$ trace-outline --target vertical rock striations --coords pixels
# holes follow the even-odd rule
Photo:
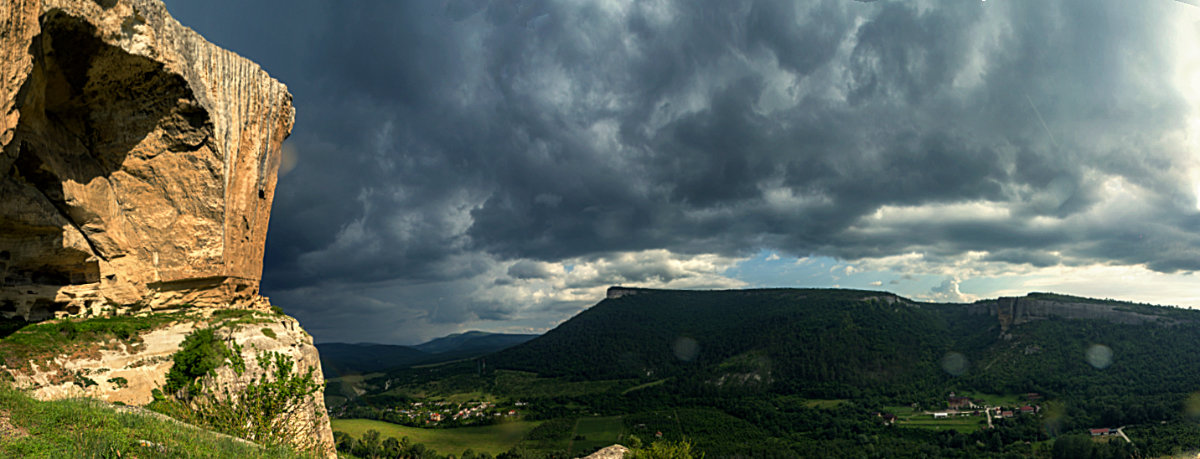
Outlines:
[[[20,0],[6,2],[0,11],[4,25],[0,48],[5,65],[0,71],[0,171],[0,196],[0,314],[34,320],[67,315],[90,315],[132,307],[164,308],[183,303],[205,306],[246,308],[257,304],[264,243],[283,139],[290,133],[294,113],[287,88],[251,62],[214,45],[172,19],[158,1]]]
[[[1130,306],[1114,302],[1108,303],[1081,299],[1075,300],[1040,297],[1032,295],[1024,297],[1002,297],[994,300],[980,301],[968,306],[968,312],[975,314],[984,314],[996,317],[1001,327],[1001,333],[1007,333],[1011,327],[1035,321],[1053,318],[1070,319],[1099,320],[1115,323],[1134,325],[1148,323],[1169,326],[1177,324],[1178,320],[1171,317],[1153,314],[1153,310],[1145,309],[1141,311],[1132,310]]]
[[[91,351],[21,360],[0,354],[0,366],[37,397],[47,399],[81,395],[131,403],[149,402],[151,389],[162,386],[170,360],[186,333],[199,327],[225,327],[220,335],[241,345],[248,361],[261,351],[286,355],[302,371],[313,368],[318,383],[324,383],[312,339],[292,319],[268,312],[269,304],[258,294],[266,232],[283,142],[293,126],[294,110],[288,89],[252,62],[212,44],[173,19],[158,0],[2,0],[0,8],[0,198],[0,319],[35,321],[178,310],[168,324],[120,343],[110,340],[93,344]],[[321,397],[316,396],[299,421],[323,454],[333,454],[332,437]],[[250,320],[221,320],[216,310],[254,309]],[[244,386],[248,374],[222,376],[221,386]]]

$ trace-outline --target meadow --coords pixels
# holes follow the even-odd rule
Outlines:
[[[478,452],[485,452],[495,455],[508,451],[530,431],[542,422],[538,421],[514,421],[488,426],[445,429],[425,429],[398,425],[380,421],[361,419],[332,419],[333,430],[343,432],[355,438],[360,438],[363,433],[372,429],[378,431],[382,438],[391,437],[399,439],[406,437],[413,443],[421,443],[443,455],[450,454],[457,455],[468,449]]]
[[[567,453],[572,457],[589,454],[594,451],[611,445],[619,443],[624,431],[622,416],[609,416],[605,417],[581,417],[576,420],[574,434]]]
[[[310,456],[283,448],[263,448],[242,440],[205,430],[138,410],[123,412],[111,405],[88,399],[73,399],[48,402],[37,401],[0,381],[0,442],[0,457],[47,458],[72,457],[131,457],[154,458],[194,457],[235,458],[302,458]]]

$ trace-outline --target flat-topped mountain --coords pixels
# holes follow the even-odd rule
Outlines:
[[[970,378],[997,382],[996,372],[1034,371],[1037,390],[1069,390],[1067,386],[1054,387],[1063,374],[1037,363],[1051,357],[1067,369],[1088,367],[1082,356],[1089,345],[1100,343],[1109,346],[1117,358],[1200,352],[1200,311],[1044,293],[965,304],[916,302],[888,292],[835,289],[774,289],[707,291],[680,291],[613,287],[604,300],[537,338],[486,358],[489,365],[553,376],[588,379],[700,376],[704,378],[752,381],[784,391],[796,390],[815,396],[842,396],[864,390],[888,392],[892,386]],[[943,360],[949,353],[964,357],[965,367],[947,369]],[[1196,342],[1194,348],[1179,345]]]
[[[334,405],[339,416],[410,422],[392,409],[396,406],[415,407],[475,397],[497,400],[534,419],[578,418],[577,426],[620,418],[624,431],[646,438],[694,441],[695,446],[712,457],[859,457],[865,450],[886,458],[916,451],[931,457],[1091,456],[1090,428],[1109,436],[1121,425],[1133,440],[1095,445],[1103,457],[1157,456],[1194,448],[1196,391],[1200,376],[1200,310],[1042,293],[963,304],[918,302],[888,292],[838,289],[780,289],[689,291],[613,287],[606,298],[538,338],[479,359],[393,370],[355,383],[355,393],[339,386]],[[539,433],[514,448],[517,452],[533,450],[552,456],[556,448]],[[1050,452],[1051,443],[1056,449],[1082,445],[1090,453]],[[569,422],[560,437],[566,442],[573,434]]]

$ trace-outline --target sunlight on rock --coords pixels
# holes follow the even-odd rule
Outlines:
[[[691,361],[695,359],[699,352],[699,345],[697,341],[688,337],[679,337],[674,343],[672,347],[675,356],[682,361]]]
[[[1101,344],[1094,344],[1087,349],[1085,358],[1090,365],[1098,369],[1104,369],[1111,365],[1113,353],[1109,347]]]
[[[960,376],[965,373],[969,365],[965,356],[958,352],[948,352],[941,360],[941,366],[944,371],[954,376]]]

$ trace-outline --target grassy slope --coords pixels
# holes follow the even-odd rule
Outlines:
[[[86,399],[39,402],[0,382],[0,417],[6,417],[12,425],[28,434],[18,438],[0,437],[0,457],[56,458],[61,457],[128,457],[151,458],[200,457],[239,458],[283,458],[306,457],[286,450],[267,450],[191,426],[146,415],[117,412],[106,404]]]
[[[421,443],[441,454],[459,454],[468,449],[497,455],[510,449],[530,431],[540,423],[536,421],[517,421],[488,426],[445,429],[425,429],[410,427],[379,421],[360,419],[334,419],[332,422],[334,431],[342,431],[358,439],[365,431],[373,429],[381,433],[381,438],[394,437],[399,439],[407,436],[412,443]]]
[[[623,416],[609,416],[607,417],[586,417],[577,419],[575,426],[574,435],[567,453],[573,457],[585,455],[605,447],[618,443],[624,431]],[[584,437],[579,439],[575,436]]]

